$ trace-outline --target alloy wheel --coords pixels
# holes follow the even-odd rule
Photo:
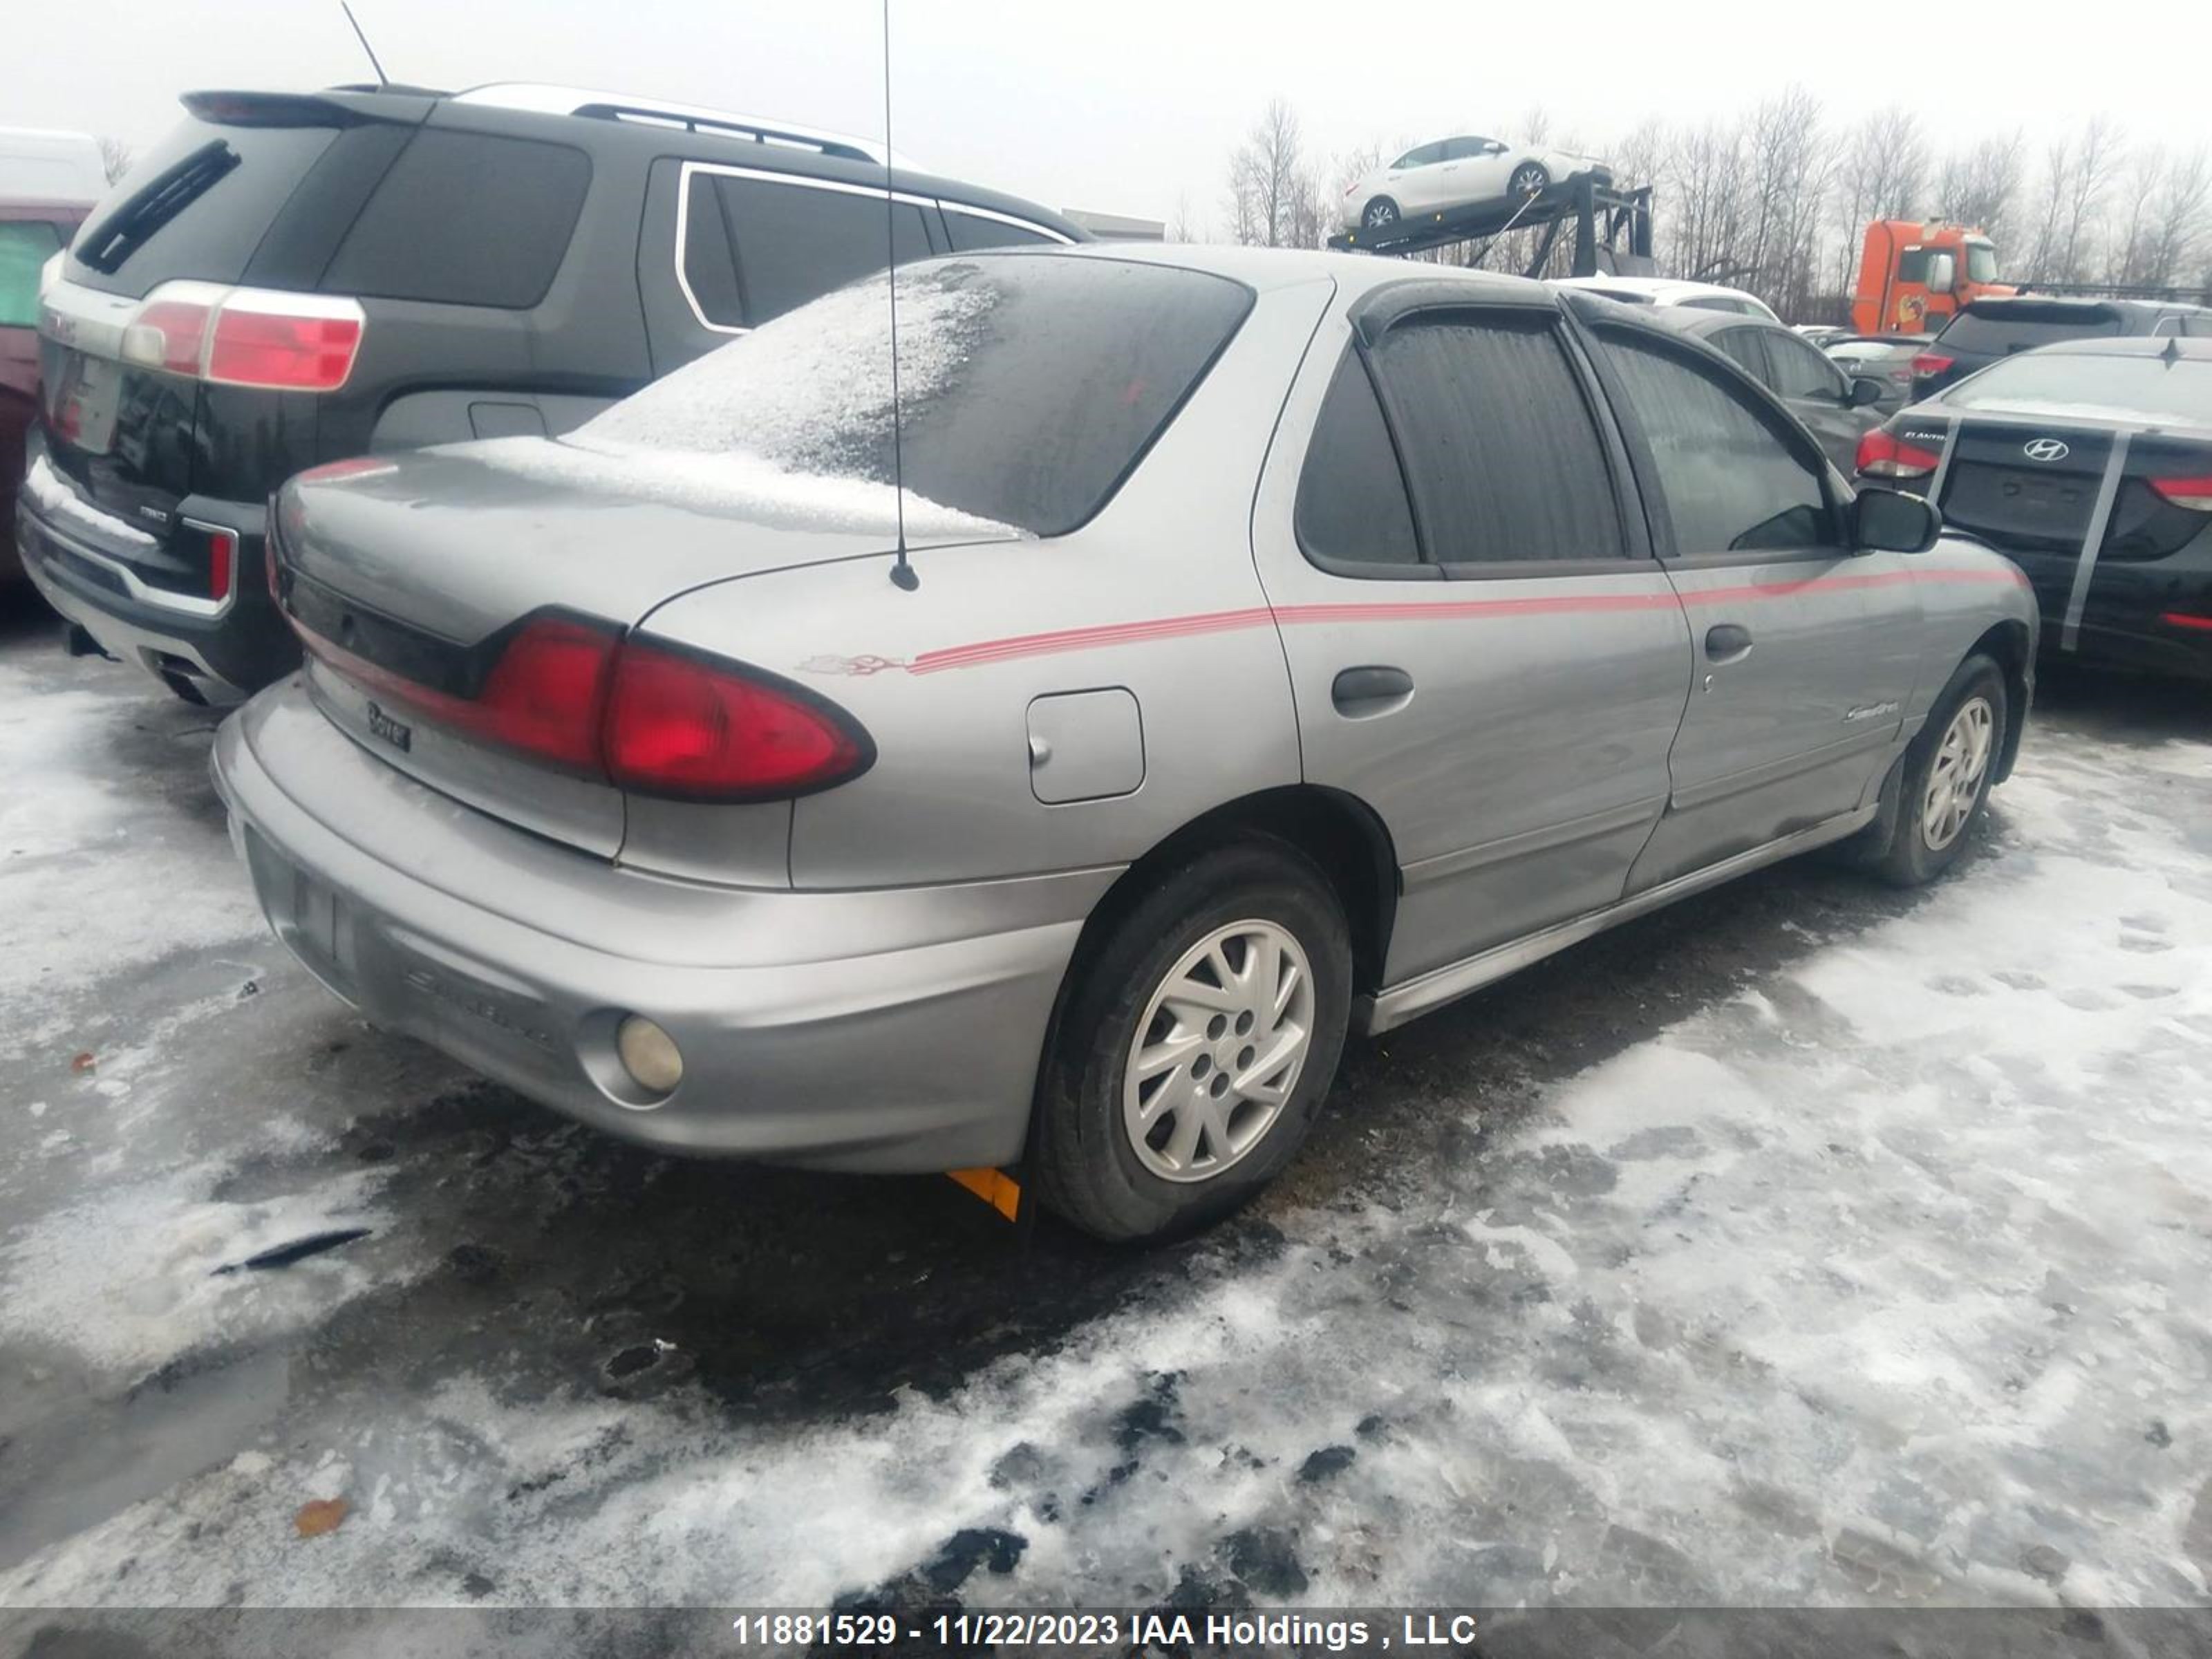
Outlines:
[[[1377,201],[1369,204],[1364,219],[1367,228],[1373,229],[1385,228],[1395,222],[1397,216],[1392,205],[1386,201]]]
[[[1943,851],[1960,835],[1978,801],[1985,781],[1994,739],[1994,713],[1987,699],[1977,696],[1966,702],[1953,717],[1936,752],[1923,798],[1921,822],[1922,836],[1931,851]]]
[[[1275,1126],[1297,1085],[1310,1045],[1315,1018],[1315,981],[1306,952],[1293,934],[1275,922],[1257,919],[1237,921],[1210,933],[1182,954],[1152,994],[1123,1063],[1123,1124],[1139,1164],[1160,1179],[1183,1184],[1212,1179],[1247,1157]]]

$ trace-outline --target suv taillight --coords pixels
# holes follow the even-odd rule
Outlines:
[[[1863,435],[1855,458],[1855,470],[1860,474],[1875,477],[1895,479],[1919,478],[1931,474],[1941,462],[1941,454],[1902,441],[1890,431],[1877,428]]]
[[[437,722],[469,737],[574,771],[599,775],[625,791],[696,801],[731,803],[789,799],[849,781],[872,765],[875,748],[865,731],[842,709],[794,684],[757,669],[674,643],[620,632],[595,619],[549,612],[525,622],[507,640],[473,698],[418,684],[356,655],[291,618],[309,653],[381,696],[410,705]]]
[[[1953,356],[1938,352],[1929,351],[1917,354],[1912,358],[1911,367],[1915,375],[1933,375],[1943,373],[1954,367],[1956,360]]]
[[[146,367],[216,383],[264,389],[325,392],[339,389],[349,377],[362,337],[366,318],[360,303],[349,298],[244,288],[225,288],[197,281],[161,283],[148,295],[123,335],[122,356]]]

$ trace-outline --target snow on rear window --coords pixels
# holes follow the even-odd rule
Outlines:
[[[2152,424],[2212,427],[2212,361],[2198,358],[2166,359],[2159,356],[2111,356],[2065,353],[2027,353],[1995,364],[1952,391],[1947,400],[1956,407],[2061,417],[2084,413]]]
[[[889,283],[882,275],[866,279],[787,314],[656,383],[568,435],[564,447],[708,485],[719,476],[748,489],[777,489],[830,501],[859,501],[851,486],[890,489],[902,463],[911,532],[916,511],[1041,535],[1064,533],[1097,512],[1162,429],[1250,307],[1249,289],[1205,272],[1043,252],[951,258],[902,268],[897,276],[899,454],[894,453]]]

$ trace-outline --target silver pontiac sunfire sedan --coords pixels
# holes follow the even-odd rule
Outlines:
[[[1784,856],[1848,838],[1887,877],[1923,882],[1956,860],[2018,746],[2035,653],[2036,607],[2011,564],[1952,538],[1918,498],[1847,487],[1802,428],[1731,362],[1617,306],[1516,280],[1351,256],[1176,248],[981,253],[902,269],[896,446],[882,278],[829,296],[661,380],[562,440],[503,439],[319,469],[284,489],[273,515],[270,575],[308,661],[222,728],[215,769],[261,902],[283,939],[341,997],[566,1114],[655,1146],[864,1171],[928,1171],[1031,1160],[1044,1198],[1079,1227],[1115,1239],[1155,1236],[1219,1215],[1284,1168],[1319,1109],[1348,1029],[1381,1032],[1626,918]]]

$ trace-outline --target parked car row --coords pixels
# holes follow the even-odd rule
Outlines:
[[[492,86],[449,97],[392,90],[191,94],[185,120],[105,201],[44,295],[44,421],[29,452],[21,552],[42,593],[110,654],[146,667],[184,697],[231,702],[296,666],[298,646],[260,583],[267,496],[285,477],[323,459],[477,438],[559,434],[708,350],[887,262],[997,245],[1078,242],[1085,234],[1045,208],[951,180],[902,172],[887,203],[881,153],[866,142],[730,115],[542,87]]]
[[[1104,1238],[1159,1237],[1218,1217],[1283,1170],[1320,1109],[1347,1032],[1382,1032],[1619,922],[1796,852],[1836,844],[1891,881],[1924,882],[1957,861],[2019,748],[2038,655],[2036,599],[2016,566],[1873,476],[1853,487],[1808,416],[1875,420],[1869,395],[1793,332],[1758,316],[1371,258],[1258,250],[1095,248],[1042,209],[885,165],[844,140],[597,100],[570,109],[539,89],[451,98],[395,91],[198,96],[185,128],[94,213],[45,294],[46,405],[18,522],[40,586],[104,642],[194,696],[268,687],[221,726],[213,770],[258,898],[279,938],[340,997],[561,1112],[660,1147],[886,1172],[1018,1164],[1059,1213]],[[897,242],[898,356],[889,351],[885,236]]]

